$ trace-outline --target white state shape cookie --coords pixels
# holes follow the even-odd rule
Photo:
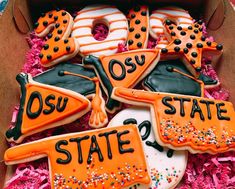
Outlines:
[[[187,162],[187,151],[173,151],[173,156],[168,158],[168,153],[172,152],[172,151],[166,148],[161,152],[152,146],[156,146],[154,132],[151,126],[151,116],[149,108],[139,108],[135,107],[123,110],[113,117],[108,126],[109,127],[113,126],[122,125],[126,122],[132,123],[136,120],[137,124],[139,128],[143,143],[144,149],[148,163],[151,176],[152,180],[152,189],[171,189],[175,187],[179,183],[183,176],[186,168]],[[146,189],[146,186],[142,185],[138,185],[137,188],[142,189]],[[160,148],[162,146],[157,146]]]
[[[80,54],[84,56],[89,55],[93,55],[98,57],[104,55],[111,55],[117,53],[119,43],[125,43],[127,39],[128,33],[128,22],[126,16],[119,10],[115,7],[110,5],[92,5],[86,7],[77,13],[77,15],[74,21],[74,25],[72,31],[72,37],[76,38],[80,46]],[[98,23],[103,23],[109,27],[109,33],[106,39],[99,41],[94,38],[92,32],[92,28]]]

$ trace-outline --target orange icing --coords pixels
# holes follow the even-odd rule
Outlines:
[[[171,42],[166,46],[167,52],[163,53],[162,54],[161,58],[164,59],[171,58],[169,57],[176,58],[174,57],[179,56],[183,59],[186,66],[191,72],[194,76],[198,76],[201,69],[201,63],[202,57],[204,52],[214,52],[218,54],[220,53],[222,49],[218,50],[217,47],[218,44],[214,42],[211,42],[203,36],[202,31],[203,30],[202,26],[198,23],[193,24],[191,28],[192,29],[183,29],[179,30],[177,26],[171,23],[169,25],[165,24],[166,30],[169,36],[172,36],[167,40]],[[178,52],[174,49],[176,48],[180,48]],[[192,45],[190,46],[192,47],[188,47],[188,44]],[[201,47],[199,46],[197,45],[201,45]],[[179,42],[179,44],[176,43]]]
[[[147,69],[150,73],[149,68],[150,67],[155,68],[152,64],[156,65],[158,61],[159,54],[159,50],[155,49],[142,49],[144,50],[127,51],[129,52],[118,53],[113,55],[107,56],[101,56],[100,59],[103,67],[113,87],[121,86],[124,87],[128,87],[126,88],[132,87],[138,82],[141,77],[143,77],[143,74],[147,74],[146,71]],[[126,70],[122,70],[121,66],[116,64],[113,66],[113,70],[114,74],[118,76],[122,74],[122,71],[126,75],[124,79],[122,80],[118,80],[113,78],[111,74],[109,69],[110,67],[110,62],[115,59],[120,62],[121,62],[125,69]],[[131,68],[131,66],[125,64],[125,63],[127,59],[130,59],[131,61],[136,67],[135,71],[128,73],[128,70],[132,69]],[[143,65],[140,65],[136,62],[135,57],[138,57],[141,62],[141,56],[144,55],[145,57],[145,61]]]
[[[130,50],[141,49],[146,48],[148,39],[149,31],[149,11],[147,6],[137,6],[130,10],[128,15],[127,16],[130,20],[130,24],[128,36],[128,41],[127,39],[128,45],[128,49]],[[140,21],[140,23],[137,22]],[[134,15],[134,19],[133,17]],[[143,29],[144,27],[144,31]]]
[[[131,104],[151,107],[154,128],[157,142],[165,146],[178,150],[188,149],[192,153],[198,152],[201,153],[221,153],[235,149],[235,114],[233,105],[229,102],[218,100],[213,100],[205,98],[163,93],[136,90],[119,87],[114,89],[112,98]],[[180,106],[180,102],[177,98],[183,98],[188,100],[183,102],[183,106]],[[208,108],[205,102],[211,103]],[[162,103],[166,99],[166,104]],[[181,113],[183,107],[184,113]],[[197,110],[193,111],[195,107]]]
[[[96,92],[95,96],[94,96],[91,104],[92,108],[91,117],[90,115],[89,121],[89,125],[92,127],[96,128],[103,127],[106,123],[107,125],[108,119],[107,114],[105,110],[105,103],[103,98],[102,97],[101,88],[100,90],[99,81],[97,77],[95,82],[96,86]]]
[[[63,56],[68,56],[74,54],[77,49],[78,49],[78,45],[73,38],[69,38],[69,36],[71,28],[73,21],[71,15],[67,12],[63,10],[58,11],[54,10],[45,14],[45,16],[39,18],[37,27],[34,32],[40,36],[42,35],[44,36],[50,33],[51,36],[46,42],[40,53],[41,64],[46,67],[53,65],[63,60],[59,60],[57,59],[64,57],[62,58],[68,59]],[[46,31],[44,30],[48,30],[48,32],[47,32],[43,34],[41,33]],[[49,30],[53,28],[52,32],[49,31]],[[67,42],[63,41],[65,40],[69,40]],[[58,40],[55,40],[57,36]]]
[[[89,107],[90,105],[89,100],[84,97],[80,95],[76,95],[75,93],[69,93],[66,91],[60,89],[62,88],[53,87],[48,85],[44,85],[34,82],[26,84],[26,97],[25,101],[24,110],[26,110],[29,99],[33,92],[39,92],[42,98],[43,106],[42,112],[40,114],[37,118],[33,119],[28,116],[25,111],[23,114],[21,130],[22,134],[26,134],[30,132],[34,132],[41,129],[45,130],[47,126],[56,122],[62,121],[66,118],[67,118],[87,109],[87,112],[90,108]],[[62,106],[65,98],[69,99],[68,100],[65,109],[61,112],[60,112],[55,109],[52,113],[48,114],[43,114],[43,110],[50,108],[45,104],[45,99],[50,95],[54,95],[56,99],[48,101],[56,106],[58,101],[58,99],[62,97],[61,105],[59,106]],[[39,101],[35,98],[31,107],[31,112],[37,112],[39,108]],[[77,119],[79,118],[78,116]]]
[[[77,133],[55,136],[10,148],[5,152],[4,159],[7,164],[14,164],[20,162],[25,162],[42,158],[48,155],[48,159],[50,167],[50,174],[51,188],[59,189],[72,188],[88,189],[103,188],[109,189],[114,188],[120,189],[126,187],[139,183],[149,185],[151,181],[148,170],[142,146],[142,142],[136,125],[124,125],[126,126],[121,126]],[[114,132],[108,135],[108,138],[110,146],[108,147],[107,138],[101,134],[109,132]],[[83,137],[87,137],[78,144],[77,140]],[[92,148],[100,149],[90,153],[91,147]],[[80,144],[81,151],[79,151],[78,146]],[[125,151],[120,152],[120,144],[121,145],[121,150]],[[111,152],[111,157],[110,155],[108,148]],[[99,156],[99,151],[102,156]]]

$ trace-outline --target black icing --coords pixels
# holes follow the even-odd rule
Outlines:
[[[152,72],[144,79],[143,84],[145,87],[152,91],[159,92],[164,92],[171,93],[188,95],[193,96],[201,96],[201,88],[199,83],[179,73],[172,71],[174,72],[169,72],[166,68],[170,66],[188,75],[192,76],[192,75],[187,69],[183,63],[179,60],[173,60],[171,61],[163,61],[159,62]],[[202,74],[200,74],[199,79],[203,81],[205,85],[213,85],[217,83],[217,81],[212,79],[209,77]]]
[[[108,158],[111,159],[112,159],[112,152],[110,143],[109,139],[109,135],[114,134],[118,133],[117,132],[117,130],[113,130],[113,131],[102,133],[99,134],[99,137],[103,137],[103,135],[106,139],[108,152]]]
[[[81,165],[83,162],[83,158],[82,151],[81,142],[84,140],[88,140],[89,138],[89,137],[87,134],[86,136],[74,138],[72,138],[68,141],[72,142],[76,142],[77,143],[78,151],[78,161]]]
[[[89,152],[87,162],[89,165],[92,161],[92,154],[96,152],[98,154],[99,160],[100,161],[102,162],[104,159],[101,151],[99,146],[95,135],[92,135],[91,139],[91,143]]]
[[[56,162],[59,164],[67,164],[71,162],[72,158],[71,154],[68,150],[64,149],[61,148],[62,144],[63,145],[67,146],[68,145],[68,141],[66,140],[61,140],[57,142],[55,146],[55,148],[58,153],[62,153],[63,154],[67,157],[66,159],[58,158],[57,158]]]
[[[128,134],[129,134],[129,130],[124,130],[126,131],[120,132],[117,133],[118,143],[119,152],[120,154],[129,153],[133,153],[134,151],[134,149],[132,148],[128,148],[124,149],[123,146],[129,144],[130,144],[130,140],[125,140],[125,141],[121,139],[122,136]]]
[[[14,140],[17,140],[22,134],[21,130],[22,120],[24,109],[25,102],[26,98],[26,84],[30,82],[28,80],[28,76],[27,74],[21,73],[16,76],[16,79],[20,85],[21,89],[20,105],[18,115],[17,113],[17,118],[15,127],[6,131],[6,137],[9,139],[13,137]]]
[[[58,74],[61,71],[66,71],[87,76],[91,78],[95,77],[95,73],[91,70],[89,70],[77,64],[65,63],[61,64],[60,64],[53,68],[41,74],[34,77],[33,79],[38,82],[46,84],[63,88],[71,90],[86,96],[95,93],[95,86],[94,82],[80,77],[75,76],[67,75],[62,76]]]

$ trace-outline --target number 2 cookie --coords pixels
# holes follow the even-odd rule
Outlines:
[[[187,162],[187,151],[175,151],[165,148],[161,146],[156,142],[152,124],[151,121],[151,116],[149,108],[140,108],[134,107],[136,108],[131,108],[123,110],[113,117],[108,126],[111,127],[123,124],[125,125],[132,124],[137,124],[138,129],[142,138],[142,142],[148,165],[149,165],[151,180],[152,178],[152,184],[149,188],[156,189],[154,188],[161,189],[168,189],[173,188],[179,183],[183,176],[186,168]],[[133,188],[145,189],[147,187],[144,185],[135,185]]]
[[[73,23],[73,19],[71,15],[67,12],[63,10],[54,10],[45,14],[43,13],[42,15],[35,24],[35,31],[36,35],[40,37],[45,37],[47,34],[47,39],[43,47],[39,56],[40,57],[42,66],[47,67],[52,66],[59,63],[60,62],[67,60],[73,57],[78,53],[79,47],[79,46],[76,40],[70,37],[69,37]],[[50,31],[53,30],[52,32]]]
[[[80,46],[80,53],[82,56],[93,55],[97,57],[104,55],[111,55],[117,53],[118,49],[118,43],[125,43],[127,38],[128,30],[128,26],[127,19],[123,13],[115,7],[110,5],[90,5],[79,11],[74,21],[74,25],[72,30],[72,37],[76,38]],[[92,30],[95,25],[100,23],[105,24],[109,29],[109,33],[106,39],[99,41],[95,39],[92,33]]]

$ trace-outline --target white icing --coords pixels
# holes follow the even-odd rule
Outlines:
[[[151,132],[147,139],[143,141],[143,145],[150,171],[157,172],[152,170],[157,170],[159,174],[158,173],[159,178],[156,178],[153,173],[151,173],[152,183],[152,189],[168,189],[173,188],[179,183],[183,176],[186,168],[187,162],[187,151],[174,151],[172,158],[167,157],[167,153],[168,149],[165,147],[163,153],[150,146],[146,145],[146,141],[154,142],[155,138],[153,129],[151,127]],[[134,108],[127,109],[120,111],[110,122],[108,127],[114,126],[123,125],[123,121],[129,118],[133,118],[137,120],[137,125],[140,125],[144,121],[151,121],[151,116],[149,108]],[[145,135],[146,129],[143,127],[141,131],[141,136]],[[136,188],[143,189],[149,188],[144,185],[140,185]],[[167,177],[171,179],[171,182],[168,182]],[[173,174],[178,175],[178,177],[172,176]],[[169,173],[171,176],[168,177]]]
[[[168,7],[164,8],[158,9],[154,11],[153,12],[150,17],[150,35],[154,38],[156,39],[160,36],[158,35],[163,35],[165,30],[164,31],[164,26],[162,22],[162,20],[170,19],[175,22],[176,22],[177,25],[182,27],[184,29],[193,24],[193,22],[192,18],[189,14],[188,12],[181,8],[177,7]],[[161,49],[166,47],[168,45],[166,44],[160,44],[156,47]],[[169,9],[175,9],[173,10],[167,10]]]
[[[93,5],[85,8],[80,11],[74,21],[74,25],[72,35],[72,37],[75,37],[78,42],[80,46],[80,53],[83,55],[88,55],[90,54],[98,57],[102,55],[111,55],[117,53],[119,43],[125,43],[127,39],[128,31],[128,24],[125,15],[116,8],[112,6],[98,5]],[[93,37],[92,33],[92,29],[95,23],[106,23],[109,28],[109,33],[106,39],[102,41],[98,41]]]

